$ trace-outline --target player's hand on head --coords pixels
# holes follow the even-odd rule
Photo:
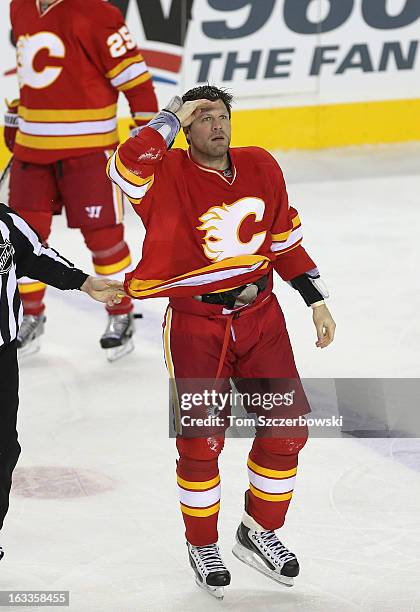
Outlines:
[[[180,122],[182,127],[188,127],[198,117],[200,113],[202,108],[211,106],[213,103],[206,99],[199,99],[185,102],[179,109],[175,114],[178,118]]]
[[[326,305],[325,304],[313,307],[313,319],[315,326],[318,340],[315,345],[319,348],[324,348],[331,344],[334,338],[336,325]]]
[[[120,303],[123,298],[125,297],[124,286],[122,282],[105,278],[97,278],[89,276],[83,284],[80,289],[89,295],[93,299],[100,302],[105,303],[109,306],[112,306]]]

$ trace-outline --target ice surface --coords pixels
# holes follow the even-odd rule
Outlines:
[[[205,612],[215,610],[272,612],[418,612],[420,608],[419,448],[414,441],[394,440],[312,439],[302,451],[295,494],[281,538],[299,557],[302,569],[293,589],[283,588],[238,562],[229,551],[242,510],[243,492],[246,488],[246,457],[250,440],[229,439],[221,458],[222,506],[220,517],[220,545],[233,579],[221,604],[196,588],[188,563],[174,477],[175,451],[167,435],[167,378],[161,351],[161,322],[166,300],[151,300],[135,305],[145,318],[137,322],[136,351],[118,363],[107,363],[98,342],[106,323],[103,309],[78,293],[64,294],[50,288],[47,298],[47,326],[40,353],[21,363],[20,438],[23,450],[15,475],[15,490],[1,540],[7,554],[0,565],[0,589],[70,589],[71,612]],[[337,322],[337,341],[326,350],[318,351],[310,312],[289,285],[277,283],[277,292],[283,306],[302,377],[419,377],[420,313],[419,237],[420,233],[420,144],[310,153],[277,153],[287,179],[291,201],[302,215],[306,247],[316,260],[331,291],[330,308]],[[51,244],[80,266],[90,269],[89,257],[78,232],[65,229],[64,219],[55,219]],[[138,218],[128,210],[127,235],[135,260],[139,256],[143,231]]]

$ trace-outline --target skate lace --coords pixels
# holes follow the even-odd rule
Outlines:
[[[202,567],[209,573],[219,571],[226,571],[226,568],[221,558],[219,550],[217,544],[207,545],[208,546],[196,547],[195,549],[198,554]]]
[[[265,546],[270,557],[278,563],[280,563],[283,565],[289,561],[295,559],[294,553],[290,552],[277,537],[274,531],[265,531],[257,534],[262,541]]]

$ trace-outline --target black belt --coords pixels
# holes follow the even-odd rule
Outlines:
[[[197,297],[200,301],[211,304],[223,305],[230,309],[247,304],[234,304],[241,293],[251,286],[255,286],[257,289],[254,299],[260,293],[266,289],[268,282],[268,275],[265,275],[254,282],[227,291],[214,293],[204,294]]]

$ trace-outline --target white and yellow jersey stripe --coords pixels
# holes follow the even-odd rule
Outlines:
[[[17,144],[36,149],[55,150],[105,147],[110,147],[118,142],[117,117],[117,105],[113,104],[102,108],[92,109],[29,109],[23,106],[19,106],[18,133],[16,139]]]
[[[137,54],[137,55],[127,58],[121,62],[105,75],[109,79],[112,86],[120,91],[125,92],[149,80],[152,77],[141,54]]]
[[[272,234],[272,240],[271,251],[279,255],[283,254],[295,248],[301,244],[303,237],[301,222],[298,214],[295,209],[291,208],[290,210],[292,226],[289,230],[278,234]]]

